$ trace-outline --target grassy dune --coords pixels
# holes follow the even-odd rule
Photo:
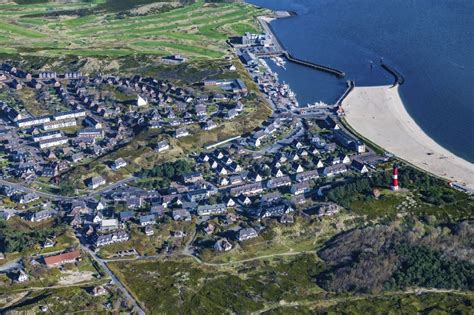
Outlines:
[[[228,53],[225,41],[229,36],[238,35],[246,31],[258,31],[255,17],[264,12],[250,5],[239,3],[205,4],[203,0],[198,0],[194,4],[178,7],[165,12],[154,12],[141,16],[130,16],[98,10],[89,10],[86,15],[80,16],[78,10],[77,15],[69,14],[75,10],[95,8],[95,3],[55,4],[42,4],[26,5],[0,4],[0,14],[3,18],[0,24],[0,41],[2,45],[1,53],[39,54],[45,56],[56,56],[64,54],[82,56],[120,56],[136,54],[148,55],[161,55],[177,53],[193,58],[221,58]],[[53,10],[58,13],[54,15],[45,15]],[[68,15],[60,13],[65,10],[69,11]]]

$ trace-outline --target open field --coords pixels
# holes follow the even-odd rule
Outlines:
[[[286,258],[277,258],[270,260],[258,261],[233,267],[208,267],[197,264],[190,259],[159,261],[125,262],[116,262],[109,264],[111,268],[142,303],[149,314],[174,314],[183,313],[190,314],[223,313],[230,312],[244,314],[264,309],[268,305],[278,303],[283,300],[294,301],[310,298],[315,299],[322,291],[312,279],[320,270],[322,266],[314,255],[304,255],[296,257]]]
[[[420,294],[413,290],[388,292],[380,295],[362,294],[337,294],[325,291],[318,286],[315,279],[324,267],[315,255],[308,255],[292,257],[282,257],[258,260],[231,266],[204,266],[188,260],[116,262],[108,264],[150,314],[168,314],[185,313],[189,314],[220,313],[233,313],[246,314],[250,313],[277,314],[359,314],[404,313],[408,314],[432,312],[448,313],[455,310],[459,314],[468,314],[474,298],[471,292],[466,293],[446,290],[420,290]]]
[[[0,4],[1,19],[0,26],[0,53],[18,53],[48,56],[74,55],[83,56],[122,56],[136,54],[163,55],[172,54],[181,54],[193,58],[219,58],[229,54],[228,46],[225,41],[229,36],[238,35],[246,31],[256,31],[259,27],[254,18],[264,12],[251,5],[236,3],[205,4],[203,0],[198,0],[194,4],[176,7],[176,3],[167,4],[167,10],[145,10],[144,16],[131,10],[123,14],[94,9],[98,5],[94,3],[17,5],[11,4]]]

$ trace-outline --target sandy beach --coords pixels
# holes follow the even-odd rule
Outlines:
[[[419,127],[406,110],[398,92],[398,87],[383,86],[375,87],[356,87],[343,102],[342,105],[346,113],[346,120],[352,128],[366,138],[398,157],[431,173],[462,185],[474,191],[474,165],[450,152],[434,141]]]

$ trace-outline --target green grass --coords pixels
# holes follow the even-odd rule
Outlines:
[[[16,54],[17,52],[18,51],[14,48],[2,47],[0,47],[0,53],[11,54]]]
[[[254,33],[258,32],[254,26],[254,25],[243,23],[236,23],[231,26],[232,30],[237,34],[243,34],[247,32]]]
[[[97,18],[97,17],[93,15],[89,15],[87,16],[79,17],[64,21],[63,24],[63,25],[76,28],[80,26],[81,27],[87,24],[94,22]]]
[[[388,216],[394,216],[397,212],[396,206],[399,205],[402,200],[402,197],[392,194],[388,193],[386,194],[382,194],[379,199],[369,198],[371,199],[359,199],[351,203],[351,207],[354,212],[359,215],[366,215],[370,219],[374,219],[379,217]]]
[[[23,27],[16,25],[10,23],[0,22],[0,32],[5,34],[5,33],[10,35],[13,36],[17,36],[29,38],[41,38],[46,37],[46,35],[38,32],[29,30]]]
[[[176,8],[164,13],[153,13],[143,16],[127,16],[119,18],[116,14],[104,14],[97,10],[88,15],[82,16],[35,17],[23,17],[26,15],[47,12],[53,8],[58,11],[85,8],[89,8],[95,4],[81,3],[73,5],[62,4],[4,5],[0,4],[0,14],[6,17],[0,24],[0,41],[3,47],[0,52],[9,53],[38,54],[44,56],[72,55],[90,57],[140,55],[160,55],[175,53],[186,55],[192,58],[213,59],[221,58],[228,54],[228,48],[225,40],[230,36],[259,28],[254,17],[265,12],[250,5],[239,3],[221,3],[209,5],[200,0],[196,3]]]
[[[179,52],[179,51],[183,52],[187,54],[192,53],[190,54],[195,54],[212,58],[219,58],[225,55],[221,52],[205,48],[204,47],[188,45],[170,42],[160,41],[152,41],[148,42],[137,42],[133,44],[136,46],[148,48],[161,48],[159,47],[170,48]]]

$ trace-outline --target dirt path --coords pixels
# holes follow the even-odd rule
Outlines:
[[[213,263],[205,262],[193,255],[187,255],[185,256],[191,257],[197,262],[200,264],[208,266],[217,266],[215,267],[223,266],[227,266],[236,264],[240,264],[244,263],[263,259],[267,259],[276,257],[295,256],[305,254],[314,254],[314,252],[310,251],[289,251],[291,252],[280,253],[258,256],[246,259],[239,260],[221,263]]]

